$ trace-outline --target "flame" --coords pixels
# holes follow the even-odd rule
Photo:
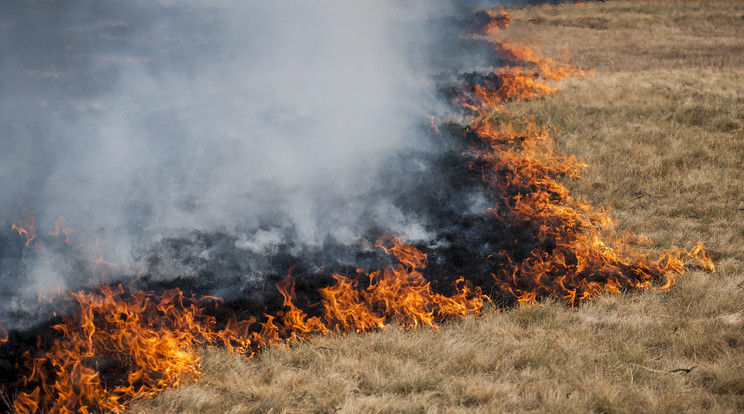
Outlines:
[[[338,275],[333,276],[336,281],[334,286],[320,290],[326,311],[326,319],[334,322],[338,328],[360,332],[382,327],[386,319],[396,320],[401,327],[436,326],[436,321],[453,316],[461,316],[482,312],[483,300],[487,298],[482,295],[479,288],[473,288],[462,278],[457,279],[457,293],[449,297],[432,292],[430,286],[419,270],[425,268],[427,256],[414,247],[403,243],[396,237],[383,237],[376,242],[376,247],[380,247],[388,254],[393,254],[400,263],[395,267],[387,267],[369,274],[369,286],[363,290],[358,287],[357,281]],[[384,247],[389,242],[392,247]]]
[[[327,333],[328,330],[319,317],[312,317],[308,318],[306,314],[295,306],[292,301],[295,296],[295,283],[291,273],[276,285],[280,293],[284,298],[284,306],[289,309],[284,313],[282,318],[283,324],[288,332],[287,336],[289,341],[294,341],[306,338],[315,333]]]
[[[187,297],[177,288],[159,294],[103,285],[86,292],[66,292],[70,310],[54,328],[57,336],[49,345],[39,341],[36,354],[27,354],[27,365],[12,407],[19,413],[42,411],[59,413],[124,410],[131,397],[148,396],[200,376],[199,346],[221,346],[251,358],[264,347],[309,339],[316,334],[362,332],[385,328],[394,320],[403,330],[427,325],[436,328],[443,319],[481,313],[488,298],[465,274],[458,277],[448,295],[434,291],[425,276],[428,255],[394,236],[383,236],[374,244],[395,260],[374,271],[359,269],[352,275],[332,274],[333,284],[319,289],[319,304],[297,294],[293,269],[275,286],[283,299],[280,311],[260,315],[261,321],[251,315],[235,315],[220,323],[208,311],[222,302],[216,297]],[[487,289],[512,298],[514,304],[533,304],[545,298],[561,299],[572,307],[600,295],[634,289],[669,289],[693,261],[710,272],[716,269],[699,241],[692,250],[676,249],[651,256],[649,240],[630,234],[618,234],[608,210],[572,196],[563,180],[579,178],[586,165],[574,157],[558,153],[552,146],[554,127],[539,125],[533,116],[510,116],[504,103],[515,100],[542,98],[556,92],[561,79],[589,74],[567,63],[542,56],[535,49],[511,40],[498,40],[496,34],[510,25],[509,13],[488,11],[484,32],[506,64],[486,75],[475,75],[463,81],[453,102],[471,113],[465,133],[480,181],[491,206],[483,214],[496,225],[518,229],[514,242],[488,254],[489,263],[497,263]],[[36,235],[32,216],[12,225],[30,243]],[[66,219],[61,215],[50,235],[71,234]],[[101,267],[102,274],[118,267],[100,257],[92,262]],[[1,330],[0,343],[7,341],[7,332]],[[432,117],[432,131],[440,132]]]
[[[16,396],[13,406],[16,411],[20,413],[28,413],[37,412],[39,405],[40,389],[36,388],[31,393],[27,393],[23,392]]]
[[[37,384],[32,391],[20,393],[13,405],[18,413],[33,412],[42,407],[44,411],[60,413],[88,412],[92,410],[119,411],[126,407],[125,402],[134,395],[149,396],[186,379],[198,377],[199,361],[197,346],[204,343],[219,343],[240,352],[251,343],[245,340],[236,346],[224,335],[233,332],[228,329],[221,333],[213,331],[214,318],[206,316],[193,298],[187,298],[178,290],[169,290],[160,295],[142,291],[129,294],[122,286],[112,287],[101,285],[93,292],[70,293],[68,298],[79,309],[52,328],[60,335],[46,351],[30,360],[30,373],[22,381],[28,385]]]
[[[365,295],[358,289],[358,281],[336,274],[332,275],[336,281],[335,285],[331,287],[320,289],[326,314],[326,320],[335,326],[337,330],[344,332],[350,331],[361,332],[365,332],[377,328],[383,328],[385,325],[385,319],[374,311],[365,300]]]
[[[511,15],[507,12],[503,10],[498,10],[488,9],[475,12],[475,19],[481,23],[480,27],[476,24],[475,26],[476,32],[482,32],[488,35],[493,35],[509,27],[511,19]]]
[[[100,255],[99,257],[95,259],[90,261],[100,272],[103,279],[107,278],[113,270],[118,270],[119,266],[115,263],[104,260]]]
[[[429,133],[433,135],[436,135],[440,133],[440,129],[439,128],[435,123],[435,117],[433,116],[431,116],[430,121]]]
[[[199,376],[198,347],[205,344],[221,346],[251,356],[262,347],[280,343],[289,343],[308,338],[313,334],[330,332],[329,325],[341,332],[382,329],[391,318],[407,328],[423,325],[436,326],[438,319],[481,312],[483,300],[478,289],[471,289],[462,277],[458,281],[457,294],[450,297],[433,293],[419,271],[426,263],[426,254],[392,236],[379,241],[377,245],[394,256],[401,263],[369,274],[371,282],[366,289],[359,289],[358,281],[335,275],[336,284],[320,291],[324,306],[322,316],[309,316],[295,305],[295,282],[291,273],[276,285],[284,300],[285,310],[266,316],[257,333],[254,317],[243,320],[230,319],[224,327],[218,329],[216,319],[206,314],[202,301],[220,301],[214,297],[188,298],[177,288],[158,295],[152,292],[129,292],[121,285],[114,287],[100,285],[94,291],[67,293],[68,301],[78,309],[53,328],[59,336],[49,347],[30,359],[28,365],[29,373],[21,380],[28,391],[20,392],[14,402],[14,409],[21,414],[41,410],[61,413],[123,410],[128,400],[135,396],[150,396],[167,388]]]
[[[504,29],[509,27],[511,18],[510,14],[502,10],[497,12],[489,9],[485,12],[490,19],[490,20],[486,25],[483,30],[485,34],[490,35],[497,33]]]
[[[23,219],[16,223],[12,223],[11,230],[17,231],[19,235],[25,237],[26,241],[25,246],[29,246],[31,242],[36,238],[36,232],[35,221],[33,216],[27,216]]]
[[[665,283],[657,289],[665,290],[674,285],[677,275],[685,271],[685,262],[695,261],[706,270],[714,271],[713,261],[706,257],[702,242],[690,251],[682,249],[663,253],[654,261],[644,252],[645,240],[632,234],[616,235],[614,228],[615,224],[607,209],[593,207],[589,201],[573,198],[560,179],[578,179],[586,165],[575,158],[557,153],[552,146],[553,127],[537,126],[534,117],[510,117],[503,104],[511,100],[543,98],[558,91],[555,82],[570,77],[578,77],[590,74],[568,63],[543,56],[533,48],[509,39],[501,40],[491,38],[492,44],[507,65],[460,87],[462,94],[453,101],[474,113],[467,131],[473,136],[473,150],[479,158],[484,188],[494,202],[489,214],[498,221],[515,224],[532,234],[537,242],[526,258],[519,260],[506,250],[495,252],[492,257],[500,259],[504,264],[498,273],[491,274],[501,291],[510,292],[520,304],[536,302],[541,297],[562,298],[572,306],[605,293],[618,293],[629,288],[649,288],[654,280],[663,279]]]
[[[48,232],[48,235],[55,236],[59,236],[59,233],[62,232],[62,234],[66,236],[65,243],[67,244],[71,244],[71,234],[73,233],[73,229],[67,226],[71,223],[63,216],[65,215],[60,215],[58,219],[54,222],[55,230]]]

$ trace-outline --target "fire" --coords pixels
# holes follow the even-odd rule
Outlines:
[[[338,331],[347,332],[351,331],[358,332],[365,332],[377,328],[383,328],[385,325],[385,318],[374,312],[364,300],[363,292],[359,290],[357,281],[334,273],[333,277],[336,282],[334,286],[319,290],[322,296],[327,319]]]
[[[177,291],[164,292],[160,297],[144,291],[127,295],[121,285],[113,288],[103,285],[95,292],[88,293],[80,292],[70,294],[70,299],[80,307],[72,316],[65,317],[64,322],[53,327],[60,336],[43,355],[32,358],[30,374],[23,379],[25,384],[39,384],[31,392],[18,394],[14,407],[18,412],[33,412],[40,406],[46,411],[63,413],[76,411],[87,412],[93,409],[109,411],[123,410],[125,405],[123,400],[134,395],[151,395],[186,378],[195,378],[198,374],[198,356],[194,345],[210,337],[206,331],[210,321],[203,317],[193,301],[185,298]]]
[[[504,29],[508,28],[511,20],[511,15],[507,12],[503,10],[495,11],[497,10],[487,9],[489,10],[476,11],[474,18],[481,24],[476,24],[476,32],[481,32],[487,35],[492,35],[497,33]]]
[[[304,311],[297,308],[293,303],[293,299],[295,296],[295,283],[291,272],[276,286],[284,299],[284,306],[288,309],[284,314],[282,318],[283,324],[288,333],[285,335],[289,341],[294,341],[307,338],[312,334],[329,332],[324,323],[316,316],[308,318]],[[274,337],[272,342],[278,342],[278,338]]]
[[[35,220],[33,216],[27,216],[20,220],[16,223],[12,223],[11,230],[18,232],[18,234],[26,239],[25,246],[29,246],[32,241],[36,238],[36,233]]]
[[[200,376],[199,346],[221,346],[251,358],[264,347],[310,339],[315,335],[383,330],[393,321],[405,330],[424,326],[435,327],[445,319],[481,313],[491,299],[481,293],[484,288],[499,294],[506,305],[534,303],[549,297],[574,306],[601,295],[617,293],[631,289],[669,289],[690,262],[697,262],[704,270],[715,271],[700,242],[691,250],[678,249],[651,256],[648,241],[632,234],[618,234],[608,210],[571,195],[563,180],[578,179],[587,166],[576,158],[558,153],[552,146],[554,127],[540,125],[531,116],[517,117],[509,114],[505,104],[512,100],[543,98],[557,91],[559,80],[588,74],[568,63],[544,57],[533,48],[510,40],[497,40],[495,35],[511,23],[508,13],[488,11],[483,30],[506,64],[490,73],[466,76],[455,89],[454,103],[470,112],[464,133],[472,168],[490,205],[483,214],[491,226],[513,230],[515,240],[485,254],[493,270],[485,281],[472,279],[469,274],[453,275],[453,285],[434,289],[427,276],[428,254],[394,236],[381,237],[374,245],[395,260],[374,271],[358,269],[350,275],[332,274],[333,281],[306,296],[299,296],[293,270],[275,286],[282,299],[280,309],[268,309],[256,315],[234,314],[221,321],[211,312],[221,307],[221,299],[212,297],[187,297],[177,288],[158,293],[101,285],[88,291],[66,292],[68,310],[53,329],[57,336],[48,344],[39,340],[36,352],[27,352],[25,371],[15,387],[18,392],[12,407],[19,413],[42,411],[63,413],[124,410],[131,398],[151,395]],[[30,244],[37,233],[30,215],[12,226]],[[62,215],[49,235],[65,234],[69,244],[72,231]],[[99,256],[94,262],[104,274],[118,267]],[[7,332],[1,330],[0,343],[8,340]],[[440,132],[432,117],[431,132]]]
[[[113,270],[118,270],[119,266],[115,263],[104,260],[103,257],[100,256],[94,260],[91,260],[91,262],[100,272],[103,279],[107,278]]]
[[[71,240],[70,237],[73,232],[73,228],[67,227],[70,223],[63,215],[59,215],[61,216],[56,220],[54,224],[56,230],[48,232],[48,235],[59,236],[60,230],[65,237],[66,237],[65,242],[67,244],[71,244]]]
[[[418,270],[426,264],[426,254],[391,237],[377,244],[395,257],[400,264],[369,274],[371,284],[365,289],[359,289],[357,281],[335,275],[336,284],[320,291],[325,305],[322,316],[309,316],[295,305],[295,283],[291,273],[276,286],[284,299],[283,310],[267,316],[262,324],[257,324],[254,317],[243,319],[231,318],[224,327],[219,327],[215,317],[208,315],[205,303],[218,303],[217,298],[207,297],[200,298],[186,297],[177,288],[158,294],[140,291],[130,292],[121,285],[114,287],[101,285],[92,291],[68,293],[68,305],[76,310],[53,327],[58,336],[48,348],[40,349],[38,355],[28,357],[28,374],[21,380],[25,391],[18,394],[13,407],[19,414],[39,410],[62,413],[124,410],[128,400],[135,396],[149,396],[199,375],[199,345],[217,345],[251,356],[262,347],[280,343],[289,343],[309,338],[313,334],[329,333],[334,326],[338,332],[361,331],[383,328],[391,318],[408,328],[423,325],[434,326],[444,318],[481,312],[483,301],[478,289],[471,289],[463,279],[458,280],[458,293],[450,298],[433,292]],[[392,244],[389,248],[383,247],[383,242]]]
[[[438,127],[435,123],[435,117],[433,116],[431,116],[430,121],[429,133],[433,135],[436,135],[440,133],[440,131]]]
[[[644,240],[631,234],[617,235],[614,229],[615,223],[606,209],[594,207],[590,202],[572,197],[561,179],[578,179],[586,166],[575,158],[557,153],[552,146],[553,128],[538,126],[533,117],[510,117],[502,104],[511,100],[541,98],[558,91],[554,82],[569,77],[583,76],[587,73],[564,62],[541,56],[534,48],[508,40],[493,40],[494,47],[508,64],[488,75],[473,78],[461,88],[466,98],[455,101],[474,113],[468,129],[474,151],[481,161],[483,184],[494,203],[490,213],[497,222],[516,224],[539,241],[526,258],[518,260],[512,252],[502,250],[491,255],[504,263],[498,272],[492,274],[497,286],[515,296],[519,303],[532,303],[543,297],[563,298],[572,306],[605,293],[617,293],[632,288],[649,288],[653,280],[664,279],[665,283],[658,289],[667,289],[674,284],[676,275],[684,271],[686,261],[694,260],[707,270],[714,270],[712,262],[706,257],[701,242],[690,251],[680,250],[664,253],[658,260],[651,260],[643,250]]]

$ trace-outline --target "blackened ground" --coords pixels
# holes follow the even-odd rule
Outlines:
[[[501,198],[485,193],[479,160],[471,149],[480,144],[474,134],[459,124],[449,123],[430,135],[430,150],[411,150],[390,160],[391,165],[408,167],[391,169],[380,179],[380,185],[371,196],[392,200],[395,207],[416,218],[430,236],[428,240],[412,242],[415,247],[428,255],[428,265],[422,272],[435,292],[447,295],[455,294],[455,280],[462,276],[501,306],[511,306],[516,301],[513,294],[499,290],[492,275],[499,272],[506,260],[522,261],[537,249],[550,250],[552,241],[538,237],[539,228],[527,223],[512,223],[487,212],[488,208],[500,206]],[[146,268],[143,274],[124,277],[111,285],[122,283],[132,292],[148,291],[155,297],[172,288],[181,289],[186,297],[219,296],[224,300],[206,303],[206,314],[216,317],[220,325],[235,317],[246,321],[255,316],[254,329],[258,330],[268,314],[274,315],[283,310],[283,298],[275,285],[291,272],[295,280],[295,305],[311,316],[322,315],[320,290],[333,284],[333,273],[357,279],[362,289],[369,285],[369,278],[357,269],[374,270],[392,264],[393,259],[374,246],[374,240],[390,232],[383,228],[368,228],[365,238],[356,243],[342,244],[329,240],[321,248],[295,244],[290,230],[267,227],[259,230],[286,232],[269,250],[257,252],[239,247],[241,237],[231,232],[197,232],[163,239],[140,257]],[[3,391],[11,395],[28,389],[18,381],[28,372],[24,362],[34,355],[41,354],[61,335],[50,327],[62,321],[59,315],[30,326],[10,331],[8,341],[0,346],[0,381]],[[0,234],[0,257],[12,268],[24,274],[23,248],[9,236]],[[459,82],[472,86],[478,84],[493,89],[498,87],[499,78],[485,74],[472,73],[460,76]],[[480,50],[490,50],[485,42],[473,42],[456,37],[447,49],[465,48],[469,53]],[[452,81],[452,65],[458,60],[432,56],[434,66],[444,68],[438,81]],[[116,361],[95,360],[103,379],[116,376]],[[72,314],[77,308],[61,303],[50,303],[45,313]],[[455,90],[442,85],[443,100],[448,101],[455,96]],[[80,261],[81,275],[86,276],[85,261]],[[31,320],[38,320],[39,314],[28,314]],[[66,247],[60,243],[56,249],[62,253]]]

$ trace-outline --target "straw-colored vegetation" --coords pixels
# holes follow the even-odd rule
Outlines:
[[[559,93],[542,101],[510,104],[512,111],[531,114],[558,127],[557,144],[561,150],[581,157],[590,165],[584,179],[571,184],[574,193],[611,208],[620,228],[651,237],[660,248],[693,246],[696,240],[704,241],[718,268],[714,274],[691,270],[668,292],[642,292],[602,298],[574,310],[560,304],[548,303],[454,321],[436,331],[428,329],[402,333],[397,330],[341,337],[324,336],[307,343],[270,349],[251,361],[213,349],[203,349],[203,379],[148,400],[135,402],[131,413],[368,412],[498,412],[507,411],[594,412],[744,412],[744,3],[736,1],[656,1],[614,1],[548,8],[515,9],[510,37],[533,40],[548,55],[557,55],[561,47],[570,47],[572,60],[582,67],[594,69],[594,77],[565,81]]]

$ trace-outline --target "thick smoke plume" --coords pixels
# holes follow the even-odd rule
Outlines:
[[[417,191],[437,186],[437,173],[428,162],[444,150],[427,133],[428,118],[445,114],[447,109],[437,96],[435,80],[487,62],[487,54],[471,52],[487,45],[458,38],[457,10],[478,4],[380,1],[349,2],[167,1],[7,1],[0,4],[0,90],[0,123],[2,130],[0,217],[4,230],[0,236],[2,303],[0,317],[8,327],[36,306],[36,295],[85,286],[93,281],[146,272],[164,277],[195,276],[204,269],[244,279],[258,278],[272,267],[265,257],[281,251],[297,255],[336,247],[335,260],[344,260],[343,246],[362,246],[371,231],[396,233],[412,240],[430,241],[437,238],[426,218],[413,211]],[[26,246],[22,235],[10,231],[11,225],[33,215],[37,236]],[[50,236],[56,221],[69,233],[69,244]]]

